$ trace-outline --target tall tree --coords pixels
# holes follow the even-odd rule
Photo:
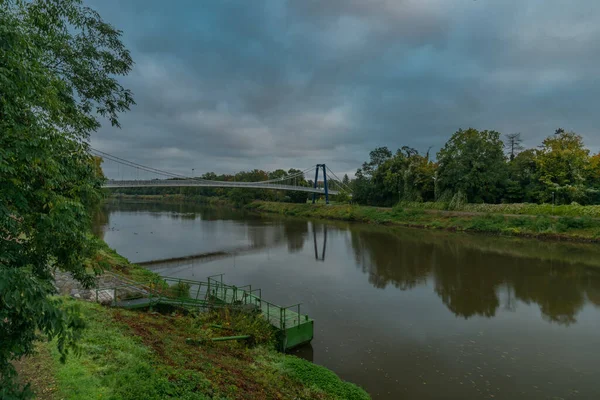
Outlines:
[[[94,252],[94,242],[89,234],[90,218],[86,208],[99,199],[102,178],[97,172],[97,165],[89,153],[86,141],[90,133],[100,126],[98,115],[106,118],[115,126],[119,125],[118,114],[133,105],[131,93],[119,84],[114,76],[127,74],[133,64],[129,54],[120,40],[120,32],[102,20],[96,12],[84,6],[77,0],[31,1],[5,0],[0,3],[0,155],[0,357],[0,398],[22,397],[28,395],[15,384],[15,371],[10,361],[32,353],[37,331],[48,337],[57,337],[60,352],[64,357],[77,338],[82,327],[78,314],[61,305],[61,300],[49,296],[54,293],[52,273],[57,269],[67,271],[86,285],[90,285],[94,277],[86,272],[85,261]]]
[[[469,202],[481,202],[494,203],[500,200],[506,175],[504,146],[497,131],[479,131],[472,128],[465,130],[459,129],[438,153],[438,184],[442,192],[447,191],[458,196],[465,196]]]
[[[342,177],[342,182],[343,184],[348,186],[349,184],[350,186],[350,180],[347,174],[344,174],[343,179]]]
[[[521,133],[513,133],[505,135],[507,140],[505,145],[508,150],[509,156],[510,161],[514,160],[517,154],[523,149],[522,142]]]
[[[370,158],[369,162],[363,163],[361,173],[369,178],[375,170],[388,160],[392,158],[392,153],[386,146],[376,148],[369,153]]]
[[[569,203],[573,201],[586,201],[587,194],[585,185],[587,172],[590,164],[589,150],[585,147],[581,136],[573,132],[567,132],[560,128],[553,135],[545,139],[536,157],[536,162],[539,173],[539,179],[544,188],[542,201],[550,201],[554,195],[559,203]]]
[[[507,167],[508,173],[508,177],[505,190],[503,197],[503,202],[513,203],[530,202],[537,202],[540,196],[540,191],[541,187],[539,183],[536,159],[536,151],[532,149],[528,149],[517,154],[515,158],[508,163]]]

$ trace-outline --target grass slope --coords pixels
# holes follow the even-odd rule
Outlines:
[[[368,223],[394,225],[468,232],[479,232],[515,236],[521,236],[560,240],[589,241],[600,242],[600,220],[588,216],[580,217],[567,216],[563,217],[553,217],[546,215],[531,216],[527,215],[507,215],[491,213],[457,213],[442,211],[396,207],[392,208],[384,208],[350,205],[324,205],[254,202],[247,206],[252,211],[274,213],[290,216],[331,219]]]
[[[60,363],[54,342],[40,344],[46,356],[45,363],[53,365],[54,398],[73,399],[249,399],[368,399],[366,392],[352,384],[342,381],[331,371],[295,357],[278,353],[273,349],[270,334],[264,329],[265,322],[243,314],[233,314],[226,312],[201,314],[197,316],[174,313],[166,315],[141,311],[131,311],[107,308],[92,303],[80,302],[79,306],[88,326],[80,343],[80,356],[70,355],[65,364]],[[246,343],[202,341],[211,337],[228,335],[235,333],[252,333],[259,345],[249,348]],[[26,375],[35,363],[29,363],[21,368]],[[201,345],[189,345],[189,338],[200,339]],[[215,322],[219,322],[222,328],[215,328]],[[37,385],[33,389],[44,389]],[[51,354],[50,362],[46,354]]]

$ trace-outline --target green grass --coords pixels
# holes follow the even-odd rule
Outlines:
[[[283,361],[283,371],[296,380],[306,385],[330,395],[335,398],[343,400],[362,400],[370,398],[368,394],[362,389],[355,385],[342,381],[339,377],[329,370],[325,368],[295,357],[286,357]]]
[[[506,215],[491,212],[480,212],[460,213],[441,210],[429,210],[424,207],[416,208],[408,208],[404,206],[397,206],[393,208],[384,208],[350,205],[328,205],[296,204],[261,202],[255,202],[247,206],[252,211],[274,213],[290,216],[364,222],[373,224],[394,225],[456,231],[497,234],[509,236],[523,236],[549,239],[583,241],[600,241],[600,219],[593,218],[586,214],[580,216],[521,215],[517,213]],[[583,206],[560,206],[577,209]],[[413,203],[419,205],[424,203]]]
[[[571,205],[560,205],[554,206],[550,204],[515,203],[511,204],[464,204],[457,207],[451,207],[450,203],[438,202],[402,202],[398,206],[413,209],[455,211],[488,213],[522,215],[537,215],[560,216],[600,218],[600,205],[594,205],[584,206],[575,204]]]
[[[97,239],[97,245],[98,249],[95,256],[88,263],[88,268],[91,269],[114,272],[125,276],[128,278],[141,283],[150,283],[155,282],[160,279],[159,275],[149,270],[129,262],[129,260],[119,254],[108,246],[104,241]]]
[[[50,343],[55,364],[57,384],[62,398],[75,400],[96,399],[156,399],[170,398],[193,399],[207,399],[204,394],[191,390],[204,384],[203,377],[198,374],[189,374],[185,376],[169,376],[156,367],[159,361],[155,354],[143,344],[140,339],[128,333],[124,325],[118,323],[113,319],[109,310],[95,304],[80,302],[81,307],[87,326],[80,344],[81,352],[80,356],[71,355],[63,365],[59,361],[59,355],[54,344]]]
[[[274,350],[274,332],[267,322],[253,314],[223,310],[195,315],[173,312],[167,315],[155,313],[107,308],[92,303],[78,302],[87,327],[79,343],[80,355],[69,355],[65,363],[60,363],[56,343],[41,343],[49,351],[55,398],[68,399],[112,399],[116,400],[151,399],[308,399],[369,399],[368,395],[355,385],[342,381],[331,371],[295,357],[282,354]],[[209,338],[229,335],[250,334],[254,340],[247,342],[210,342]],[[25,376],[29,365],[37,365],[32,362],[23,364]],[[47,389],[39,385],[35,389],[42,391]]]

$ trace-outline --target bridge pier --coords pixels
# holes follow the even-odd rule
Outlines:
[[[318,178],[319,174],[319,168],[323,168],[324,186],[325,196],[326,200],[326,204],[329,204],[329,199],[328,195],[329,195],[327,179],[326,166],[325,164],[317,164],[316,166],[316,170],[314,184],[314,189],[317,189]],[[312,204],[315,204],[316,200],[316,192],[313,192],[313,195]]]

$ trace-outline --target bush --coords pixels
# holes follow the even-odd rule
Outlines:
[[[175,297],[180,298],[189,298],[190,296],[190,288],[191,288],[190,284],[183,282],[179,282],[169,288],[169,294]]]
[[[487,215],[483,217],[476,217],[472,219],[471,224],[467,228],[468,230],[472,230],[484,232],[489,232],[496,233],[501,231],[505,226],[505,218],[500,215]]]

